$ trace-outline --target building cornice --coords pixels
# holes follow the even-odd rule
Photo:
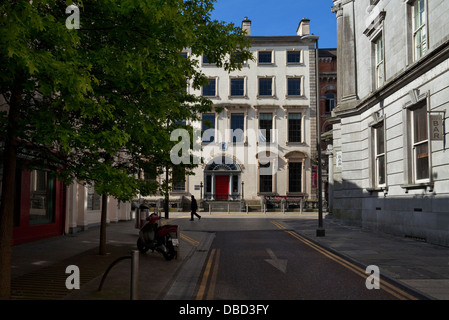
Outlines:
[[[410,83],[441,63],[449,58],[449,41],[445,41],[445,42],[430,52],[421,59],[408,66],[405,70],[397,75],[383,86],[366,97],[364,99],[360,100],[351,101],[347,103],[342,103],[334,110],[336,115],[341,118],[348,117],[354,115],[360,114],[378,103],[379,101],[384,100],[389,96],[396,92],[403,87]]]

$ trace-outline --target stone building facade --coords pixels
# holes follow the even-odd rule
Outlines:
[[[333,129],[333,165],[334,194],[332,212],[334,217],[353,222],[373,229],[444,245],[449,245],[449,163],[446,128],[449,105],[449,22],[446,18],[449,12],[449,2],[429,0],[335,0],[333,10],[336,14],[338,38],[338,89],[337,107],[333,114],[338,122]]]
[[[310,34],[310,21],[304,18],[300,23],[295,36],[251,36],[251,21],[247,18],[241,23],[250,38],[254,61],[247,61],[241,70],[234,71],[229,73],[204,57],[192,57],[198,60],[202,71],[209,79],[209,84],[196,92],[188,86],[189,93],[204,96],[213,101],[214,107],[212,111],[201,115],[202,121],[191,123],[193,127],[202,132],[201,153],[194,154],[205,161],[195,169],[194,175],[187,176],[185,183],[175,185],[170,195],[171,202],[179,201],[178,206],[185,206],[179,199],[190,200],[190,194],[209,203],[226,202],[239,211],[241,204],[253,203],[260,211],[264,205],[279,207],[282,199],[297,203],[303,200],[312,201],[316,199],[317,181],[313,181],[312,169],[316,164],[316,64],[315,45],[318,37]],[[183,54],[190,57],[191,53],[187,48]],[[154,201],[157,197],[149,197],[146,202]]]

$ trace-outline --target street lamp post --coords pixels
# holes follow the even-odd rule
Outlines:
[[[321,151],[321,127],[320,118],[321,120],[320,111],[320,104],[319,81],[319,46],[318,41],[319,37],[314,35],[303,36],[303,39],[310,39],[315,40],[316,47],[315,48],[315,52],[316,64],[315,68],[316,76],[316,123],[317,145],[318,169],[318,217],[319,215],[318,227],[316,231],[316,237],[325,237],[325,230],[323,224],[323,214],[322,191],[322,180]]]

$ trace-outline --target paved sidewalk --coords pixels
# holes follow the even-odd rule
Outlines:
[[[111,263],[120,257],[129,256],[135,248],[139,230],[134,228],[134,220],[109,224],[107,228],[107,256],[98,256],[99,228],[96,227],[76,234],[57,237],[13,247],[12,274],[13,299],[41,299],[98,300],[130,300],[130,286],[131,268],[129,259],[119,262],[110,272],[104,283],[102,291],[97,291],[103,274]],[[449,248],[437,246],[413,240],[370,231],[356,227],[344,225],[330,219],[324,218],[325,237],[316,237],[317,214],[230,214],[211,214],[204,214],[203,217],[240,218],[263,216],[279,221],[285,226],[333,252],[363,266],[378,265],[381,275],[394,280],[403,286],[417,292],[430,299],[449,300]],[[193,288],[174,289],[173,283],[181,284],[194,283],[195,270],[200,269],[207,252],[208,234],[203,232],[190,233],[181,229],[181,250],[178,259],[167,262],[159,253],[139,254],[139,275],[138,298],[142,300],[157,300],[177,298],[177,291]],[[69,274],[65,272],[68,265],[79,266],[81,282],[81,290],[68,290],[64,284]],[[170,219],[166,222],[176,224],[176,218],[189,217],[187,213],[170,213]],[[193,277],[179,282],[179,278]]]
[[[108,224],[106,233],[107,237],[107,255],[100,257],[98,248],[99,240],[99,227],[94,227],[82,232],[72,235],[67,235],[20,245],[13,247],[12,268],[12,299],[37,299],[42,300],[57,299],[80,300],[129,300],[131,295],[131,258],[119,262],[111,269],[103,284],[102,291],[97,291],[104,273],[113,262],[122,257],[131,256],[132,251],[137,249],[136,244],[139,230],[134,227],[134,220]],[[193,239],[186,240],[181,238],[180,251],[177,259],[166,261],[160,253],[139,254],[139,276],[138,299],[163,299],[165,294],[174,278],[197,244]],[[80,290],[67,290],[65,282],[72,273],[66,273],[66,268],[72,265],[78,266],[80,275]],[[170,219],[161,223],[169,223],[174,219]]]

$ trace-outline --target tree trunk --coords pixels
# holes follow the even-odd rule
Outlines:
[[[14,211],[15,178],[17,162],[17,135],[18,117],[21,100],[21,91],[19,86],[15,86],[15,88],[12,92],[9,108],[7,134],[5,143],[3,167],[3,171],[2,190],[0,202],[0,300],[9,299],[11,292],[11,274],[12,246]]]
[[[107,214],[107,210],[108,196],[104,194],[103,193],[102,198],[101,215],[100,236],[99,255],[106,255],[106,232]]]

